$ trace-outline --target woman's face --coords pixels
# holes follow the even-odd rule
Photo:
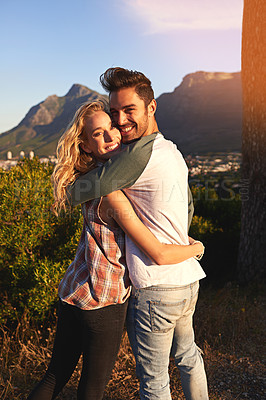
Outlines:
[[[119,130],[114,127],[110,118],[108,114],[103,111],[96,111],[92,116],[87,119],[85,126],[83,137],[84,140],[81,146],[84,151],[91,153],[99,160],[104,160],[109,159],[112,155],[120,150],[121,136]]]

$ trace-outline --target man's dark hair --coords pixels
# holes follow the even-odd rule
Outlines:
[[[129,70],[119,67],[114,67],[106,70],[100,77],[100,81],[102,86],[109,94],[117,91],[124,88],[134,88],[139,97],[144,101],[146,107],[154,98],[154,93],[151,85],[151,81],[142,73],[137,71]]]

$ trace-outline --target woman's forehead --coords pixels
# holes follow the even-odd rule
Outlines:
[[[86,123],[86,128],[93,131],[98,128],[100,128],[110,124],[111,123],[111,119],[109,115],[106,112],[102,111],[97,111],[89,117],[87,118]]]

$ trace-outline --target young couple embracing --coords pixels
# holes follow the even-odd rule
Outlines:
[[[140,399],[171,400],[168,371],[169,357],[173,356],[180,372],[182,387],[187,400],[208,400],[207,382],[201,352],[194,341],[193,316],[198,296],[199,280],[206,276],[198,261],[204,252],[202,243],[189,237],[188,230],[193,214],[193,203],[188,184],[188,170],[182,155],[173,143],[165,139],[159,131],[155,117],[156,103],[150,80],[142,73],[117,67],[108,69],[100,78],[103,87],[109,94],[109,107],[100,101],[82,105],[58,143],[58,162],[52,175],[55,201],[54,208],[56,212],[81,203],[84,222],[83,229],[75,258],[67,270],[59,286],[59,307],[57,329],[51,362],[44,377],[29,396],[27,400],[46,400],[55,398],[70,378],[82,354],[83,366],[77,394],[78,400],[101,400],[112,371],[119,348],[125,321],[130,342],[136,361],[136,371],[140,384]]]

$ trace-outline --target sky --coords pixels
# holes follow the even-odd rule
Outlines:
[[[184,76],[197,71],[224,72],[238,72],[241,67],[241,31],[243,8],[243,0],[50,0],[0,0],[0,133],[6,131],[16,126],[24,117],[31,107],[41,102],[51,95],[64,96],[75,82],[104,94],[99,82],[99,77],[107,68],[118,66],[143,72],[151,81],[156,97],[165,92],[171,92],[181,83]]]

